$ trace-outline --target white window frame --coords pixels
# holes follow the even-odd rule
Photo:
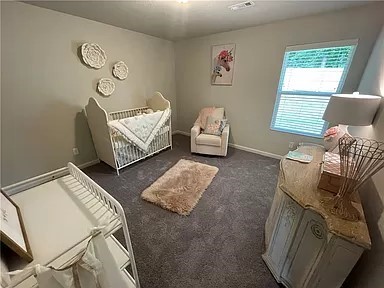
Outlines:
[[[270,126],[270,130],[281,132],[317,138],[322,138],[325,131],[328,127],[329,123],[325,121],[323,127],[322,131],[320,135],[311,134],[311,133],[293,131],[289,129],[278,128],[274,127],[275,121],[277,114],[282,94],[287,95],[297,95],[320,96],[329,97],[333,94],[340,94],[344,86],[346,78],[348,74],[358,43],[358,39],[352,39],[348,40],[316,43],[300,45],[290,46],[286,47],[284,54],[284,58],[281,70],[280,78],[278,86],[276,98]],[[286,68],[287,62],[287,52],[305,50],[326,48],[341,47],[344,46],[354,46],[351,52],[351,55],[342,75],[336,92],[323,92],[301,91],[282,91],[283,82],[285,77]]]

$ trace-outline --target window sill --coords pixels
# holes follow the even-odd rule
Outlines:
[[[283,133],[295,135],[308,137],[312,138],[321,139],[323,138],[323,134],[319,135],[310,134],[310,133],[299,132],[287,130],[275,128],[270,127],[270,130]]]

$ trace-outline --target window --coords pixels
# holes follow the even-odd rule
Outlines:
[[[321,137],[328,125],[322,118],[324,112],[329,101],[331,95],[335,93],[341,93],[357,44],[357,40],[315,44],[287,47],[284,58],[271,125],[272,130],[314,137]]]

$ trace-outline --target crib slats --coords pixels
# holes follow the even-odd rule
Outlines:
[[[142,108],[137,108],[126,110],[124,110],[112,112],[109,113],[109,119],[112,120],[117,120],[136,116],[141,113],[145,112],[148,108],[149,107],[140,107]]]
[[[170,120],[169,118],[159,130],[149,147],[147,152],[144,152],[131,143],[125,140],[125,138],[120,135],[118,131],[114,131],[114,134],[111,136],[114,153],[117,165],[117,171],[133,163],[143,159],[151,155],[156,153],[165,148],[170,146],[170,137],[171,133],[170,126]],[[116,120],[131,117],[138,115],[138,113],[142,113],[148,109],[148,107],[142,107],[133,109],[118,111],[109,113],[109,118],[112,120]]]

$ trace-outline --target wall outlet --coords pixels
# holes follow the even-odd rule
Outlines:
[[[75,156],[79,154],[79,152],[78,148],[74,147],[76,148],[73,148],[73,155],[75,155]]]
[[[289,146],[287,146],[291,149],[293,149],[295,145],[295,142],[289,142]]]

